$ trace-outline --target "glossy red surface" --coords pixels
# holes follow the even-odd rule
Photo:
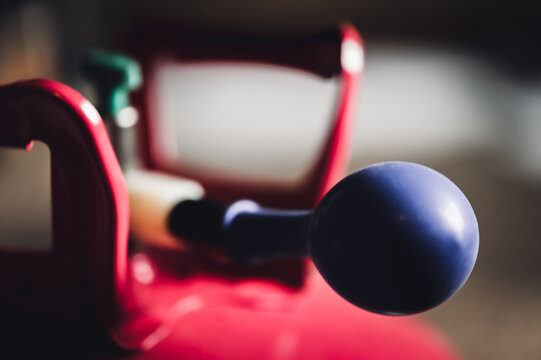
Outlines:
[[[31,338],[34,334],[39,341],[52,347],[58,346],[54,339],[63,334],[69,337],[74,326],[98,342],[107,342],[110,334],[126,316],[130,301],[127,273],[128,200],[123,178],[99,114],[87,100],[74,90],[57,82],[46,80],[37,80],[18,83],[0,88],[1,135],[0,145],[28,148],[33,140],[40,140],[49,147],[51,158],[53,233],[53,249],[48,253],[0,253],[0,282],[5,326],[12,327],[6,335],[16,337],[20,332]]]
[[[213,299],[211,294],[195,294],[177,302],[175,307],[179,314],[176,325],[157,333],[156,341],[165,338],[149,351],[132,355],[129,359],[308,359],[359,359],[380,360],[387,359],[416,360],[421,359],[446,360],[457,359],[457,355],[437,332],[419,319],[412,317],[395,318],[372,314],[354,307],[334,293],[318,276],[311,281],[316,288],[312,298],[298,309],[289,311],[272,311],[273,297],[261,297],[260,301],[268,302],[269,309],[255,311],[245,307],[222,306],[219,299]]]

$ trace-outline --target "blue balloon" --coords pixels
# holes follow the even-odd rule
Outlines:
[[[336,292],[354,305],[373,312],[390,315],[405,315],[425,311],[442,303],[463,285],[474,267],[479,247],[479,233],[477,221],[472,207],[460,189],[443,175],[425,166],[403,162],[389,162],[366,167],[346,177],[328,192],[314,210],[282,210],[265,208],[251,201],[243,200],[234,203],[227,208],[223,217],[215,216],[219,225],[210,237],[213,242],[221,245],[231,260],[239,264],[250,266],[276,259],[310,257],[323,277]],[[188,216],[202,212],[195,205],[206,207],[198,202],[193,206],[186,206],[178,217],[185,222],[180,225],[198,224]],[[198,231],[177,234],[182,237]],[[208,228],[208,221],[203,221],[204,226]]]
[[[462,286],[472,271],[478,253],[479,241],[478,224],[472,207],[460,189],[443,175],[425,166],[403,162],[388,162],[367,167],[348,176],[335,186],[322,200],[313,214],[309,231],[309,249],[310,255],[321,274],[334,290],[347,300],[355,305],[373,312],[390,315],[405,315],[427,310],[443,302]]]

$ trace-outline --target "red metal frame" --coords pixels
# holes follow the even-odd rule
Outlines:
[[[338,28],[318,34],[294,37],[288,36],[276,36],[272,37],[192,31],[156,24],[150,26],[142,27],[131,35],[127,41],[130,53],[141,63],[145,82],[142,88],[132,95],[133,104],[140,110],[142,119],[141,154],[147,167],[188,177],[196,177],[203,185],[209,196],[228,201],[244,198],[250,198],[270,206],[309,208],[315,206],[321,197],[337,182],[342,178],[349,162],[355,99],[362,68],[351,69],[344,65],[343,54],[344,45],[353,43],[361,53],[363,46],[360,36],[352,26],[344,24]],[[164,56],[171,61],[187,62],[210,61],[226,61],[257,62],[289,67],[309,72],[315,75],[329,78],[337,75],[341,81],[331,128],[318,156],[308,172],[298,184],[288,187],[281,187],[271,183],[230,182],[220,181],[208,174],[194,174],[182,167],[172,166],[159,156],[157,149],[160,145],[154,134],[153,129],[160,120],[153,108],[152,99],[154,74]],[[360,54],[361,61],[364,54]]]
[[[69,327],[86,328],[91,339],[107,339],[124,314],[128,300],[127,262],[128,204],[123,177],[99,114],[90,103],[78,93],[67,86],[49,80],[39,80],[19,83],[0,88],[0,108],[1,118],[0,145],[30,149],[33,140],[43,141],[50,148],[53,219],[53,247],[51,253],[0,253],[0,283],[2,287],[2,319],[11,319],[3,323],[10,328],[8,335],[19,334],[14,329],[21,326],[20,332],[33,334],[45,344],[52,345],[48,330],[52,327],[69,338]],[[31,320],[32,327],[24,323]]]

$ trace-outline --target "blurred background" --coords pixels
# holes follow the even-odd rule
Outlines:
[[[415,161],[432,167],[454,180],[469,198],[477,214],[481,233],[481,246],[477,266],[465,287],[447,303],[423,315],[438,327],[467,359],[538,359],[541,352],[541,240],[541,27],[539,6],[534,2],[437,1],[419,0],[400,2],[388,0],[200,1],[51,0],[46,2],[28,1],[5,1],[0,3],[0,84],[41,76],[62,81],[91,96],[91,92],[79,75],[79,59],[88,47],[115,48],[129,28],[149,19],[162,19],[188,27],[265,34],[303,34],[326,29],[345,19],[355,25],[364,38],[366,55],[365,70],[358,99],[353,154],[350,171],[380,161],[398,160]],[[163,97],[165,113],[172,103],[186,117],[200,117],[178,129],[178,150],[192,155],[187,160],[192,166],[238,176],[290,181],[303,174],[302,164],[308,164],[324,133],[332,105],[337,83],[282,71],[278,76],[273,70],[219,65],[209,68],[164,69],[158,82],[160,91],[177,94],[171,99]],[[0,153],[2,183],[15,171],[7,165],[19,154]],[[26,165],[46,178],[47,156],[33,156]],[[239,99],[249,109],[250,121],[241,121],[235,110]],[[267,90],[263,92],[247,91],[254,81]],[[48,185],[38,181],[33,186],[40,194]],[[299,119],[293,125],[289,117]]]

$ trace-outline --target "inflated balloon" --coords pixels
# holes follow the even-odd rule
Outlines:
[[[329,191],[314,210],[289,211],[264,208],[249,200],[242,200],[232,204],[219,217],[215,207],[203,202],[185,202],[178,205],[170,218],[172,232],[182,237],[200,238],[220,244],[232,260],[240,264],[253,265],[272,259],[285,258],[310,257],[323,277],[336,292],[354,305],[373,312],[391,315],[403,315],[425,311],[443,302],[462,286],[472,271],[477,256],[479,243],[478,226],[474,212],[466,197],[455,184],[439,173],[422,165],[403,162],[388,162],[367,167],[348,176]],[[194,214],[204,219],[205,229],[194,230]],[[209,219],[200,215],[211,212],[220,226],[209,226]]]

